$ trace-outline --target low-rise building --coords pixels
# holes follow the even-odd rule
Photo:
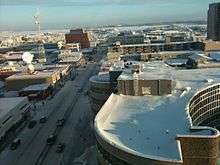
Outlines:
[[[48,65],[48,66],[41,68],[37,68],[39,69],[33,72],[35,73],[30,74],[23,72],[15,74],[5,79],[5,84],[6,90],[11,91],[18,91],[28,86],[36,84],[45,84],[53,85],[61,79],[66,77],[67,76],[68,76],[72,69],[70,66],[71,65]]]
[[[24,120],[27,115],[28,117],[31,107],[31,106],[28,101],[27,97],[14,97],[10,98],[0,98],[0,137],[3,138],[6,133],[12,129],[12,127],[19,123],[23,118]]]
[[[142,44],[144,43],[144,39],[145,39],[144,35],[138,34],[129,34],[119,33],[121,34],[116,35],[118,36],[110,37],[107,42],[112,43],[119,42],[124,45],[129,44]]]
[[[149,44],[145,44],[127,45],[117,45],[115,46],[117,50],[116,52],[121,52],[122,54],[133,53],[149,53],[153,52],[170,51],[180,51],[191,50],[195,50],[199,51],[203,50],[203,43],[197,42],[173,42],[169,43],[161,43]]]
[[[17,62],[22,61],[22,56],[23,52],[7,52],[7,53],[2,55],[2,56],[5,62],[6,61],[13,61]]]
[[[60,54],[58,55],[58,59],[60,64],[71,64],[75,66],[78,66],[83,63],[83,59],[84,60],[82,52],[74,52],[70,50],[61,50]]]
[[[31,85],[27,87],[24,88],[18,92],[20,97],[25,97],[27,96],[29,100],[43,100],[50,96],[51,95],[52,95],[53,90],[53,86],[52,86],[48,84],[34,84],[36,85]]]
[[[182,59],[186,59],[193,54],[204,53],[201,51],[163,51],[161,52],[142,53],[132,53],[124,54],[117,52],[111,53],[113,52],[108,52],[107,55],[107,60],[111,62],[114,62],[119,60],[136,61],[151,61],[160,60],[177,59],[178,58]]]

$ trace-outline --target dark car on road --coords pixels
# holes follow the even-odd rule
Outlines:
[[[56,152],[59,153],[60,153],[64,151],[65,147],[65,143],[60,143],[57,145]]]
[[[16,150],[19,145],[20,145],[21,141],[19,138],[17,138],[14,140],[13,141],[10,147],[11,150]]]
[[[65,119],[59,119],[58,121],[57,119],[56,126],[58,127],[62,127],[64,125],[65,121]]]
[[[52,134],[47,138],[47,141],[46,141],[48,145],[52,145],[56,142],[57,136],[58,135]]]
[[[46,123],[47,119],[47,117],[46,116],[42,116],[40,119],[40,123]]]

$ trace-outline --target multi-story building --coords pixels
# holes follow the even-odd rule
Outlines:
[[[208,39],[215,41],[220,41],[220,3],[214,3],[209,5],[208,16],[208,28],[207,26],[208,33],[207,35]]]
[[[121,42],[120,43],[124,45],[129,44],[142,44],[144,43],[144,39],[145,39],[144,35],[138,34],[128,34],[120,33],[119,35],[112,37],[111,36],[108,40],[109,43]]]
[[[164,52],[160,52],[144,53],[134,53],[122,54],[118,52],[108,52],[107,55],[107,60],[112,62],[117,61],[119,59],[127,61],[151,61],[160,60],[177,59],[175,58],[187,59],[188,57],[189,56],[194,53],[198,53],[198,52],[202,53],[202,51],[162,51]]]
[[[180,42],[162,43],[146,44],[142,44],[124,45],[115,45],[107,49],[111,52],[120,52],[121,54],[140,53],[148,53],[166,51],[177,51],[194,50],[203,50],[204,48],[204,44],[200,42],[194,42],[188,41],[190,42]]]
[[[73,29],[75,30],[70,30],[70,33],[66,34],[65,35],[65,39],[67,44],[72,43],[80,43],[80,45],[82,49],[85,48],[89,48],[90,46],[89,35],[88,33],[83,31],[83,29]]]
[[[144,165],[148,164],[153,165],[216,165],[218,159],[220,134],[218,130],[220,127],[220,112],[219,108],[220,104],[220,89],[219,68],[214,68],[187,70],[182,70],[170,67],[161,62],[150,62],[146,63],[134,63],[129,67],[127,67],[118,78],[118,93],[110,96],[95,118],[94,128],[97,141],[98,160],[101,165]]]
[[[37,69],[31,74],[30,74],[26,72],[20,72],[16,74],[14,74],[10,76],[5,79],[5,86],[7,91],[18,91],[22,89],[31,85],[40,84],[45,84],[54,85],[60,80],[70,75],[72,68],[70,65],[47,65],[45,68],[41,69]]]

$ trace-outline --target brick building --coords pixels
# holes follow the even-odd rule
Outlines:
[[[69,30],[71,31],[67,34],[65,34],[65,39],[67,44],[72,43],[80,43],[82,49],[87,48],[91,47],[90,46],[89,34],[88,33],[83,31],[83,29],[75,29],[73,30]]]

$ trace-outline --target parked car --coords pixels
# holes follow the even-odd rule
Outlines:
[[[46,123],[47,119],[47,117],[46,116],[42,116],[40,119],[40,123]]]
[[[56,126],[58,127],[62,127],[64,125],[65,121],[65,119],[59,119],[58,121],[57,119]]]
[[[31,129],[37,124],[37,121],[35,120],[31,120],[28,124],[28,128]]]
[[[15,138],[17,139],[14,139],[10,147],[11,150],[16,150],[19,145],[20,145],[21,141],[19,138]]]
[[[51,134],[47,139],[47,144],[49,145],[53,145],[55,142],[57,138],[57,135],[53,134]]]
[[[64,151],[65,147],[65,143],[60,143],[57,145],[56,152],[59,153],[60,153]]]

